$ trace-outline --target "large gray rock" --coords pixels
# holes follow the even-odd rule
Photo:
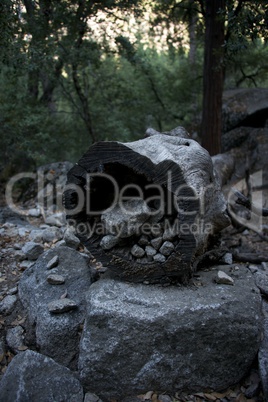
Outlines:
[[[258,355],[259,369],[260,376],[261,378],[264,397],[264,400],[267,401],[268,399],[268,303],[264,300],[263,299],[262,306],[262,310],[264,318],[262,328],[262,334],[263,334],[261,343]]]
[[[96,393],[103,399],[110,399],[143,393],[149,389],[155,389],[173,394],[180,389],[198,390],[210,388],[215,390],[225,388],[239,381],[246,373],[256,356],[260,340],[260,315],[261,297],[250,272],[242,266],[239,271],[235,271],[235,277],[227,267],[225,272],[234,278],[234,286],[219,285],[214,282],[215,271],[200,273],[201,287],[164,287],[126,284],[107,278],[94,283],[87,294],[87,315],[80,345],[79,367],[81,380],[85,387]]]
[[[223,95],[223,106],[222,110],[223,114],[223,131],[226,132],[238,126],[260,127],[264,127],[267,118],[268,102],[268,88],[242,88],[240,89],[236,89],[225,91]],[[254,123],[254,117],[256,121]]]
[[[76,251],[67,247],[61,247],[47,251],[39,258],[34,266],[27,269],[23,274],[19,284],[19,296],[28,313],[29,322],[30,328],[35,324],[36,338],[36,342],[40,349],[40,352],[53,358],[59,363],[71,367],[75,367],[76,357],[78,352],[79,336],[80,327],[84,319],[85,314],[84,295],[91,283],[91,276],[90,269],[85,259]],[[77,309],[60,314],[51,314],[49,310],[49,304],[54,301],[59,300],[60,302],[61,297],[67,297],[75,302]],[[61,275],[65,280],[65,284],[53,285],[47,282],[47,277],[53,273]],[[57,267],[50,269],[47,268],[47,264],[56,254],[60,258]]]
[[[83,389],[78,379],[74,377],[69,369],[58,364],[51,359],[33,351],[28,350],[14,357],[8,367],[0,384],[1,393],[0,394],[0,402],[52,402],[56,401],[67,402],[83,402]]]

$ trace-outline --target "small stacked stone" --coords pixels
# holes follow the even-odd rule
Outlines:
[[[100,247],[106,251],[114,249],[121,247],[126,248],[129,241],[129,259],[142,264],[146,264],[152,262],[164,263],[174,250],[177,243],[176,239],[177,235],[175,228],[171,225],[165,228],[164,223],[156,222],[155,215],[152,222],[150,215],[150,210],[144,200],[134,200],[126,201],[123,205],[116,205],[114,209],[103,213],[101,219],[105,229],[105,233],[100,242]],[[163,216],[159,217],[162,221]]]

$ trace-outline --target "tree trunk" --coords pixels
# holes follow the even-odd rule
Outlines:
[[[191,7],[191,11],[189,25],[189,40],[190,44],[189,55],[189,61],[191,65],[191,66],[195,68],[196,60],[196,52],[197,48],[196,43],[196,28],[198,19],[198,15],[196,11]],[[194,4],[194,0],[190,1],[192,7]],[[194,71],[194,76],[196,72],[197,71]]]
[[[204,63],[203,86],[203,102],[202,125],[201,130],[202,146],[208,150],[211,155],[220,154],[221,146],[221,135],[222,121],[221,117],[222,109],[222,99],[224,80],[224,66],[223,62],[224,50],[224,30],[225,0],[207,0],[205,12],[205,52]]]
[[[148,138],[129,143],[111,142],[99,142],[91,146],[88,151],[69,172],[67,184],[64,194],[64,203],[69,224],[75,228],[77,235],[92,254],[110,269],[116,277],[133,282],[142,282],[146,280],[150,282],[175,281],[187,282],[192,275],[200,258],[207,249],[210,236],[229,225],[225,201],[221,192],[219,182],[213,171],[212,161],[207,152],[195,141],[185,137],[185,131],[176,129],[164,134],[151,132]]]
[[[72,68],[72,75],[74,86],[75,89],[81,103],[81,107],[82,109],[80,113],[80,115],[82,118],[84,122],[89,134],[92,141],[93,142],[97,141],[96,140],[95,133],[93,127],[91,115],[89,102],[88,98],[84,93],[79,81],[78,72],[77,73],[78,65],[73,63]]]

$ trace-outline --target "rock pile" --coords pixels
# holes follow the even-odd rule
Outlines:
[[[156,211],[157,215],[150,209],[145,201],[141,199],[135,199],[117,205],[111,210],[106,211],[100,216],[106,233],[102,238],[99,245],[105,250],[110,250],[115,248],[120,252],[120,248],[125,251],[125,255],[128,254],[128,259],[143,264],[147,264],[152,261],[161,262],[165,262],[167,257],[173,252],[179,241],[178,236],[179,232],[178,221],[175,220],[171,225],[169,221],[162,222],[163,214]],[[126,249],[123,248],[127,245]]]

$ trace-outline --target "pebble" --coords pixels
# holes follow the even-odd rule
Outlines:
[[[146,246],[145,249],[145,251],[148,257],[152,257],[158,252],[151,246]]]
[[[15,326],[17,327],[9,328],[7,331],[6,340],[9,347],[13,352],[17,353],[25,349],[26,348],[24,344],[24,338],[23,333],[24,335],[24,329],[20,326]]]
[[[14,243],[13,248],[16,250],[21,250],[22,247],[21,244],[18,243]]]
[[[49,216],[45,218],[45,222],[47,225],[61,227],[65,225],[66,224],[65,219],[63,213],[56,213],[54,214]]]
[[[262,262],[261,265],[263,270],[267,271],[268,270],[268,266],[266,262]]]
[[[0,303],[0,313],[4,314],[8,314],[11,313],[14,308],[17,301],[17,297],[14,295],[7,295]]]
[[[44,249],[44,248],[41,244],[33,242],[28,242],[23,246],[22,251],[25,255],[28,260],[35,260],[43,253]]]
[[[145,254],[145,253],[144,249],[139,246],[136,243],[131,249],[131,253],[134,257],[138,258],[142,258]]]
[[[174,250],[174,246],[173,243],[169,242],[170,241],[165,241],[161,247],[159,251],[161,251],[159,252],[165,256],[169,256],[172,252]]]
[[[150,242],[149,241],[147,236],[143,235],[142,235],[139,240],[138,243],[139,245],[144,246],[149,245]]]
[[[103,237],[100,243],[100,245],[104,250],[108,250],[114,247],[118,244],[119,240],[119,238],[113,235],[107,235]]]
[[[160,253],[157,253],[153,258],[155,262],[159,262],[162,263],[166,261],[166,260],[165,256]]]
[[[97,395],[90,392],[88,392],[85,394],[84,401],[85,402],[102,402],[102,401]]]
[[[16,261],[20,262],[26,259],[26,254],[21,250],[16,250],[14,253],[14,257]]]
[[[24,227],[18,229],[18,233],[20,237],[24,237],[29,233],[29,229],[23,228]]]
[[[41,213],[41,210],[38,208],[32,208],[28,210],[28,215],[32,217],[40,217]]]
[[[63,276],[58,274],[51,274],[47,276],[47,282],[52,285],[60,285],[65,283],[65,280]]]
[[[32,261],[25,260],[20,263],[20,267],[21,269],[25,269],[29,268],[35,264],[35,263],[36,262]]]
[[[65,240],[62,240],[58,241],[55,245],[55,247],[59,247],[66,246],[66,244]]]
[[[162,237],[158,237],[156,238],[151,240],[151,244],[154,248],[155,250],[159,250],[160,246],[161,246],[163,241]]]
[[[63,236],[59,228],[54,228],[50,227],[52,228],[44,229],[42,232],[42,238],[43,242],[48,242],[48,243],[52,242],[56,239],[57,240],[61,240]]]
[[[251,272],[253,274],[257,272],[258,272],[258,266],[254,265],[253,266],[252,264],[248,266],[248,268]]]
[[[17,294],[18,290],[17,286],[14,287],[8,290],[8,293],[9,295],[13,295]]]
[[[42,242],[43,238],[42,236],[43,234],[43,230],[37,229],[34,230],[33,229],[29,235],[29,239],[34,242]]]
[[[64,298],[64,299],[55,300],[49,303],[48,304],[48,308],[50,313],[59,314],[73,310],[77,308],[78,307],[75,301],[72,300],[68,298]]]
[[[218,270],[217,275],[215,279],[215,282],[219,284],[234,285],[234,280],[228,275],[223,271],[219,271]]]
[[[80,243],[80,240],[78,239],[70,228],[67,228],[64,234],[64,239],[66,243],[66,246],[75,249],[77,249]]]
[[[232,253],[226,253],[221,259],[223,263],[230,265],[234,264],[233,263],[233,257]]]
[[[53,268],[57,266],[59,262],[59,257],[60,256],[56,255],[47,263],[46,267],[48,270]]]
[[[45,224],[41,224],[40,227],[40,229],[46,229],[50,227],[49,225]]]
[[[2,226],[2,227],[7,229],[8,228],[14,228],[16,225],[10,222],[5,222]]]

